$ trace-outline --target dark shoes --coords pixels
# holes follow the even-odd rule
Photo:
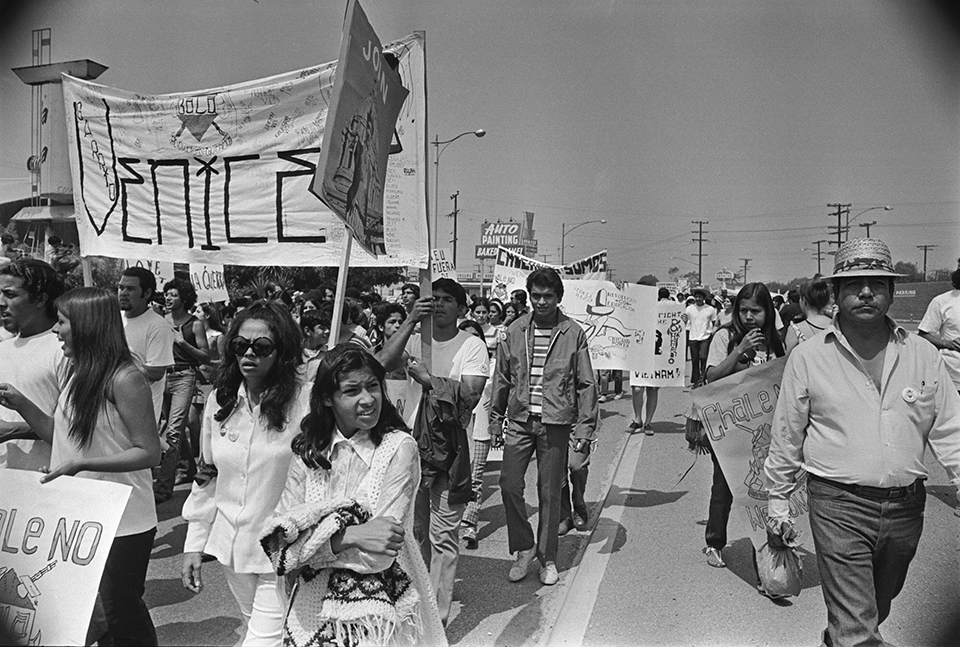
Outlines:
[[[574,523],[572,519],[566,518],[561,521],[558,527],[558,535],[563,536],[569,533],[574,527]]]
[[[575,528],[579,531],[583,531],[587,529],[589,516],[585,510],[581,511],[574,512],[572,519],[573,524]]]

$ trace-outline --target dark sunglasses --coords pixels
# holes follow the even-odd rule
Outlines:
[[[252,341],[238,335],[229,341],[229,348],[232,353],[239,357],[245,355],[248,349],[252,348],[255,356],[263,358],[268,356],[276,350],[277,346],[273,341],[265,337],[260,337]]]

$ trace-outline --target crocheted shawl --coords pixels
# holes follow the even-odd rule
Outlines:
[[[393,565],[381,573],[363,574],[341,568],[314,568],[310,564],[313,557],[335,533],[350,525],[361,524],[370,519],[372,510],[379,499],[387,466],[405,436],[405,431],[386,434],[374,454],[371,466],[353,499],[322,500],[323,485],[319,472],[308,472],[305,488],[305,502],[269,519],[260,541],[279,575],[288,575],[300,568],[290,595],[284,626],[284,645],[313,647],[330,644],[348,646],[379,645],[447,645],[430,579],[413,534],[413,500],[404,521],[404,543]]]

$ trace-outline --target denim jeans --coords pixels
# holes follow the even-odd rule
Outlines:
[[[181,455],[181,446],[186,450],[185,454],[190,457],[190,463],[194,460],[189,445],[189,435],[186,430],[190,409],[195,394],[196,374],[194,368],[169,372],[166,377],[166,396],[169,401],[167,421],[167,439],[169,447],[162,457],[154,486],[155,493],[162,499],[169,499],[174,487],[178,463]],[[195,473],[195,462],[192,469]]]
[[[708,519],[705,531],[705,542],[707,546],[721,550],[727,545],[727,527],[733,500],[732,493],[727,483],[715,454],[710,447],[710,454],[713,464],[713,478],[710,498]]]
[[[828,646],[880,646],[884,645],[878,626],[888,617],[892,600],[899,594],[905,581],[909,565],[915,555],[922,530],[926,495],[922,481],[918,484],[915,492],[899,499],[881,501],[867,498],[810,478],[808,482],[808,500],[811,529],[816,548],[817,559],[828,616],[823,641]]]
[[[691,340],[688,342],[692,366],[691,383],[696,384],[704,373],[706,369],[710,343],[710,338],[703,340]]]

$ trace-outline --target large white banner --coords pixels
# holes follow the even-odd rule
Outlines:
[[[653,340],[653,363],[651,368],[645,370],[636,366],[631,369],[630,386],[673,387],[684,387],[684,379],[686,346],[685,339],[686,326],[681,317],[684,310],[684,305],[671,300],[657,301],[657,319],[655,336]]]
[[[566,265],[553,265],[524,256],[503,247],[498,247],[493,279],[492,297],[500,300],[505,303],[510,299],[511,292],[518,289],[526,290],[526,277],[535,270],[544,267],[554,268],[566,279],[605,280],[607,265],[607,251],[603,250],[593,255]]]
[[[343,223],[308,190],[316,168],[336,71],[336,62],[230,86],[168,95],[142,95],[64,76],[64,98],[81,254],[177,262],[249,265],[337,266],[347,233]],[[423,34],[419,32],[384,48],[399,57],[399,73],[410,93],[400,112],[396,129],[403,151],[390,156],[384,192],[384,232],[386,255],[376,258],[358,249],[351,257],[351,266],[410,265],[425,267],[428,260],[425,190],[426,153]]]
[[[128,485],[82,478],[62,476],[47,484],[40,484],[40,473],[13,469],[0,469],[0,618],[0,643],[7,645],[83,645],[94,606],[103,568],[131,489]]]
[[[635,370],[648,370],[653,364],[653,341],[656,328],[656,288],[645,286],[629,286],[629,291],[620,291],[613,282],[588,280],[563,280],[564,292],[561,304],[562,311],[582,327],[586,335],[594,370]]]

